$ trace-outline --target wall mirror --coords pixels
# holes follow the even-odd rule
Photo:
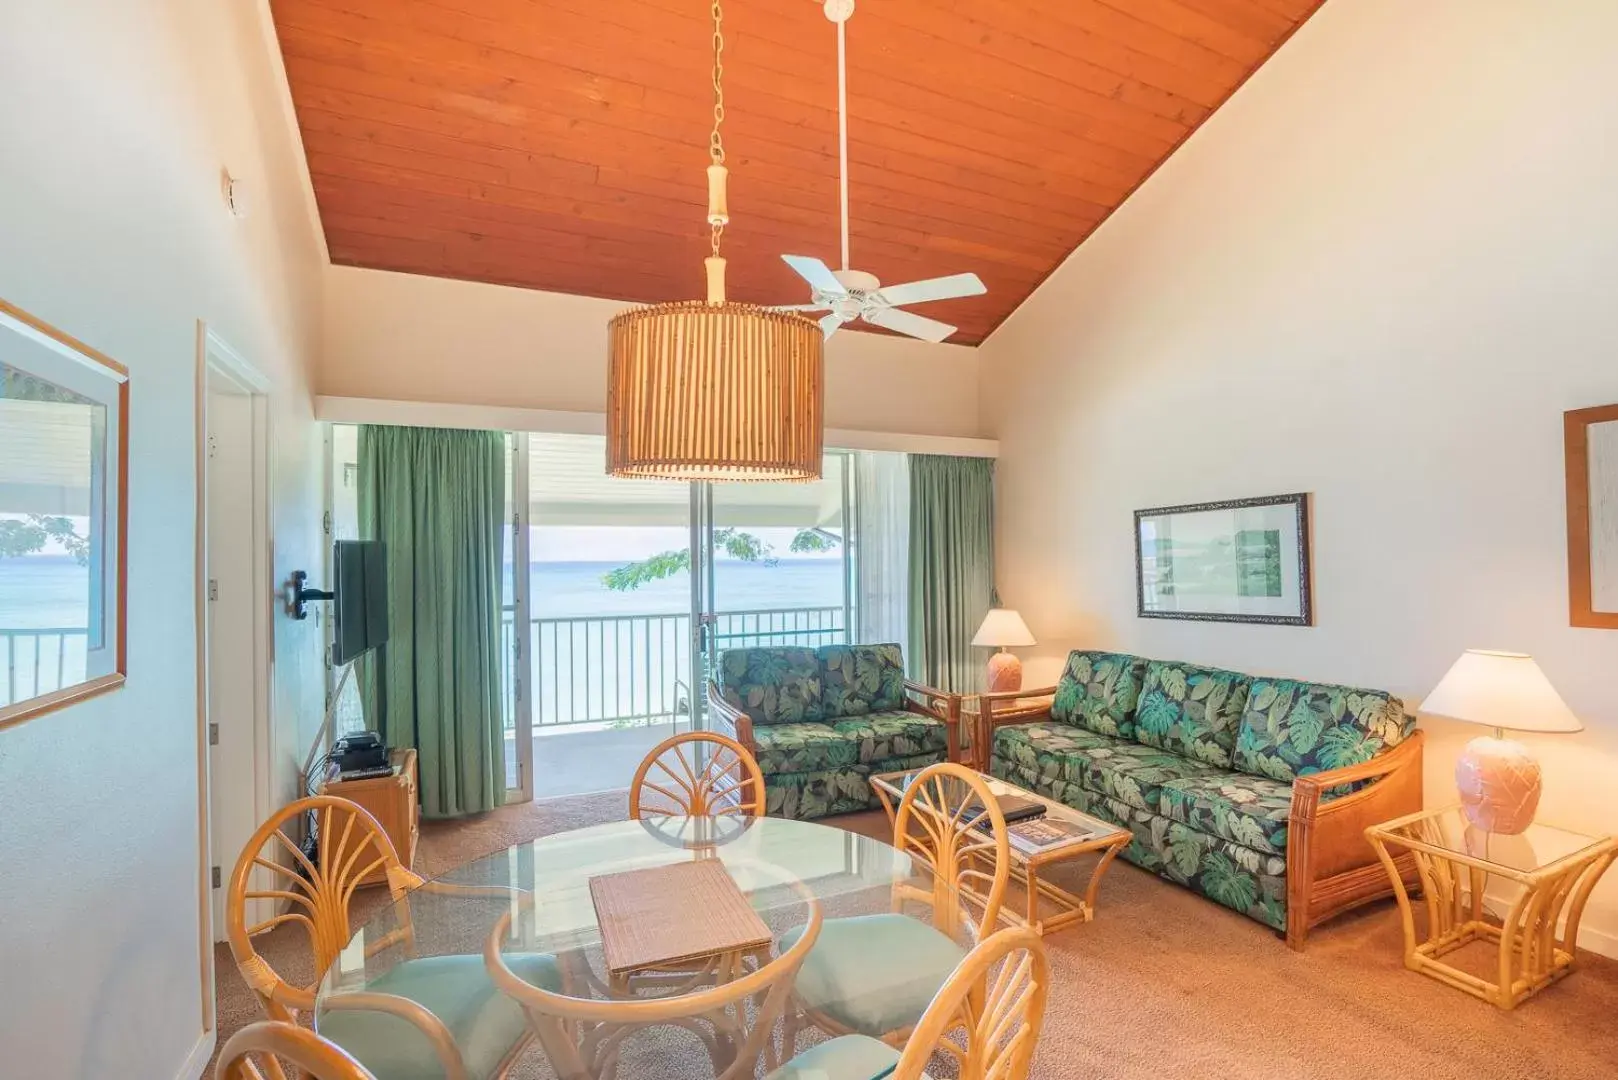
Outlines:
[[[124,366],[0,299],[0,729],[122,685],[125,677],[125,583],[128,375]]]
[[[1572,626],[1618,629],[1618,404],[1565,412],[1564,421],[1567,494],[1570,622]]]

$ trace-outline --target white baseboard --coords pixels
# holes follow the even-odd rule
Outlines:
[[[211,1030],[202,1033],[193,1049],[188,1055],[186,1061],[176,1076],[176,1080],[200,1080],[213,1054],[218,1032]]]
[[[1579,929],[1577,944],[1579,949],[1589,951],[1609,958],[1618,959],[1618,927],[1598,925],[1590,920],[1588,909]],[[1507,895],[1497,893],[1491,889],[1485,891],[1485,907],[1498,921],[1511,908],[1511,898]],[[1557,929],[1560,934],[1564,929],[1564,925],[1559,922]]]

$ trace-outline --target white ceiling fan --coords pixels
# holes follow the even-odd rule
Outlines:
[[[842,269],[833,271],[821,259],[800,255],[782,255],[783,260],[811,285],[811,303],[785,306],[777,310],[828,312],[818,322],[827,338],[844,324],[858,319],[897,332],[933,342],[942,342],[958,329],[953,325],[900,309],[903,305],[984,294],[987,288],[974,273],[964,273],[884,287],[873,274],[850,268],[846,78],[846,22],[854,12],[855,0],[824,0],[823,8],[827,18],[837,25],[838,65],[841,234]]]

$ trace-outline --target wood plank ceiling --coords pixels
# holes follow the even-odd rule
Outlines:
[[[704,168],[711,106],[709,9],[704,0],[271,0],[325,234],[334,263],[645,302],[699,298],[706,247]],[[1322,0],[861,0],[848,30],[852,264],[891,283],[971,270],[989,286],[987,296],[917,306],[918,312],[959,324],[958,343],[979,343],[1307,18]],[[732,224],[725,237],[733,299],[770,304],[804,302],[808,288],[778,259],[782,252],[814,255],[838,266],[835,31],[814,0],[726,0],[724,15]]]

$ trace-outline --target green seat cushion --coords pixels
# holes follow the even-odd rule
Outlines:
[[[1125,654],[1076,650],[1069,655],[1049,712],[1053,720],[1082,727],[1097,733],[1128,739],[1134,738],[1135,716],[1146,661],[1141,658]]]
[[[401,996],[420,1004],[445,1024],[460,1052],[470,1077],[487,1080],[529,1028],[519,1003],[501,993],[489,978],[482,955],[451,955],[405,960],[366,986],[367,991]],[[317,1027],[321,1035],[343,1048],[377,1077],[392,1080],[441,1080],[444,1074],[436,1054],[426,1036],[410,1020],[376,1011],[322,1010]],[[553,956],[543,954],[511,954],[505,960],[513,972],[535,986],[556,991],[561,987],[560,971]]]
[[[747,714],[756,725],[817,721],[823,718],[821,666],[815,650],[795,647],[757,647],[724,651],[719,662],[719,683],[722,696],[727,703]]]
[[[873,1037],[856,1034],[834,1038],[818,1044],[793,1058],[781,1068],[769,1074],[766,1080],[881,1080],[891,1074],[900,1059],[901,1052]]]
[[[771,816],[803,820],[867,810],[878,805],[868,781],[869,770],[861,765],[842,768],[796,773],[771,774],[766,776],[766,813]]]
[[[1230,768],[1252,680],[1250,676],[1230,671],[1153,660],[1147,663],[1135,720],[1137,741],[1210,765]]]
[[[1242,772],[1288,782],[1299,776],[1359,764],[1402,742],[1411,732],[1414,719],[1406,715],[1401,699],[1381,691],[1280,679],[1255,679],[1241,721],[1233,765]]]
[[[765,775],[816,771],[945,751],[947,747],[947,727],[943,722],[923,714],[896,709],[825,722],[780,724],[761,727],[754,730],[755,756]]]
[[[797,996],[808,1009],[822,1013],[851,1031],[877,1037],[914,1026],[935,994],[967,953],[951,938],[927,924],[897,913],[826,920],[796,979]],[[801,933],[801,928],[782,936],[781,949],[789,949]]]
[[[828,645],[816,650],[823,687],[824,719],[858,716],[902,709],[905,700],[902,649],[896,644],[871,645]]]
[[[1041,722],[1007,726],[996,730],[992,750],[993,756],[1004,758],[1028,772],[1048,779],[1076,783],[1081,781],[1087,761],[1084,755],[1087,751],[1116,745],[1120,740],[1061,722]]]
[[[1138,809],[1158,812],[1163,786],[1173,780],[1213,777],[1229,774],[1169,752],[1132,742],[1117,741],[1111,747],[1098,747],[1085,752],[1085,765],[1079,783],[1092,791]]]
[[[1282,856],[1286,855],[1292,792],[1290,783],[1240,773],[1229,772],[1213,777],[1172,780],[1163,785],[1160,797],[1160,812],[1169,819],[1249,848]]]

